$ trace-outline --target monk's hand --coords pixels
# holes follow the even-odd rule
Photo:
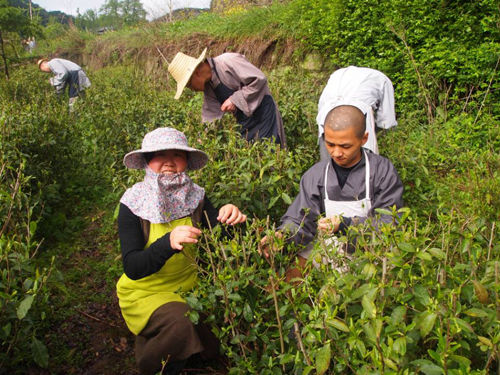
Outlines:
[[[190,243],[196,243],[198,242],[197,238],[201,235],[201,231],[197,228],[192,226],[182,225],[174,228],[170,233],[170,244],[172,249],[181,251],[183,248],[183,244]]]
[[[267,259],[269,256],[271,251],[275,251],[277,250],[277,246],[275,240],[276,239],[271,236],[267,236],[266,234],[261,240],[258,248],[259,254],[264,255]],[[283,233],[279,231],[275,231],[275,237],[280,239],[283,237]]]
[[[236,110],[236,106],[232,103],[230,99],[229,98],[224,101],[220,108],[222,112],[229,112],[234,113]]]
[[[221,223],[225,223],[229,225],[233,225],[241,223],[246,221],[247,216],[240,211],[237,206],[231,204],[227,204],[220,208],[219,213],[217,220],[221,222]]]
[[[321,218],[318,222],[318,232],[320,232],[324,234],[332,234],[338,231],[340,223],[340,217],[337,215],[335,215],[331,217]]]

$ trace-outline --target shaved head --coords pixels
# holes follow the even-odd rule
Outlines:
[[[335,131],[338,130],[345,130],[349,128],[354,128],[356,134],[358,138],[362,138],[366,131],[366,122],[365,115],[357,107],[349,105],[341,105],[331,110],[326,117],[324,124],[324,127]]]

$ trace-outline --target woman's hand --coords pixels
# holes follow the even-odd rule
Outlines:
[[[259,254],[263,255],[267,258],[268,258],[271,252],[277,251],[277,247],[276,243],[272,237],[265,235],[261,240],[258,246],[258,250]],[[283,233],[279,231],[275,231],[275,237],[279,239],[283,239]]]
[[[318,222],[318,231],[323,233],[326,234],[332,234],[338,231],[340,223],[340,219],[339,216],[334,216],[326,218],[321,218]]]
[[[232,103],[230,99],[229,98],[224,101],[220,108],[222,112],[229,112],[234,113],[236,110],[236,106]]]
[[[246,220],[247,216],[240,211],[235,205],[227,204],[220,208],[219,213],[217,220],[221,222],[226,224],[233,225],[247,221]]]
[[[198,242],[197,238],[201,235],[201,231],[193,226],[182,225],[174,228],[170,233],[170,244],[172,248],[180,251],[184,249],[182,244],[187,243],[196,243]]]

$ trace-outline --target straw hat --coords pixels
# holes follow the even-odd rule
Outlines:
[[[204,61],[207,48],[205,48],[199,57],[195,58],[187,55],[181,52],[178,52],[168,67],[168,70],[173,77],[177,83],[177,91],[175,95],[175,99],[179,99],[181,95],[183,90],[188,83],[194,71],[201,62]]]
[[[40,65],[44,62],[48,61],[48,59],[44,58],[40,59],[37,61],[38,68],[39,67],[40,69]]]
[[[204,152],[188,146],[186,137],[184,133],[173,128],[165,127],[161,128],[158,128],[146,134],[142,142],[142,148],[131,152],[125,155],[123,162],[126,167],[133,169],[144,169],[147,164],[143,154],[153,152],[173,149],[178,150],[182,150],[187,152],[188,168],[190,170],[196,170],[201,168],[208,162],[208,156]]]

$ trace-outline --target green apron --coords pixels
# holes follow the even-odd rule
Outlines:
[[[117,284],[117,293],[122,314],[127,325],[131,332],[137,335],[143,330],[154,311],[161,306],[170,302],[186,302],[180,294],[191,290],[197,282],[197,271],[195,261],[195,245],[184,245],[184,249],[172,255],[158,272],[138,280],[133,280],[123,274]],[[160,224],[150,224],[150,229],[148,241],[145,246],[144,252],[156,240],[180,225],[192,225],[191,217],[185,217],[168,223]]]

